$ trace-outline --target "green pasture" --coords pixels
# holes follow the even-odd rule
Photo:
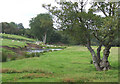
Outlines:
[[[0,40],[2,43],[1,42],[0,46],[3,46],[14,47],[18,48],[16,47],[23,47],[27,44],[26,43],[25,41],[14,40],[10,39],[2,39],[4,38],[0,39]]]
[[[3,37],[1,38],[0,39],[0,46],[1,46],[15,47],[15,48],[19,47],[23,47],[27,45],[26,43],[29,43],[36,44],[36,40],[35,39],[27,38],[23,36],[16,35],[8,34],[0,34],[0,37]],[[46,46],[43,42],[40,42],[40,44],[38,46],[44,47],[48,49],[49,48],[65,48],[65,46],[54,46],[50,47]],[[30,42],[31,41],[33,42]]]
[[[2,65],[3,70],[2,79],[3,82],[118,82],[118,48],[116,47],[112,47],[110,55],[109,60],[112,67],[111,70],[107,71],[96,71],[94,65],[92,64],[90,64],[91,58],[92,60],[91,55],[87,49],[87,48],[80,46],[72,46],[60,51],[48,52],[43,55],[42,55],[39,57],[27,58],[13,61],[3,62]],[[94,48],[96,48],[95,46]]]
[[[29,38],[22,36],[9,34],[0,34],[1,37],[4,38],[9,38],[17,40],[21,40],[30,41],[37,41],[34,39]]]

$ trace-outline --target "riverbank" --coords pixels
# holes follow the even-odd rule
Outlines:
[[[49,49],[53,48],[51,49],[58,48],[66,48],[63,46],[57,46],[51,45],[47,45],[40,41],[38,41],[35,39],[28,38],[23,36],[8,34],[1,34],[0,32],[0,38],[1,36],[0,41],[0,50],[1,48],[0,54],[2,54],[2,60],[3,62],[19,59],[31,57],[35,57],[36,53],[33,53],[32,55],[28,55],[30,54],[26,52],[29,50],[36,50],[40,49],[38,50],[43,49]],[[40,55],[38,52],[37,54],[38,58]]]

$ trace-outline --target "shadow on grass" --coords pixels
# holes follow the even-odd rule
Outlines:
[[[117,66],[111,66],[111,70],[116,70],[120,69],[120,65],[119,67]]]

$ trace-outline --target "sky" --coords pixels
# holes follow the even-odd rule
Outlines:
[[[0,0],[0,11],[1,9],[0,16],[0,22],[12,22],[19,23],[23,23],[23,26],[26,28],[30,27],[29,26],[29,20],[31,20],[31,18],[36,17],[37,14],[43,13],[47,13],[48,12],[44,7],[43,9],[42,4],[48,4],[52,3],[50,4],[55,5],[55,1],[53,0]]]
[[[49,12],[44,8],[43,9],[42,4],[50,4],[50,2],[53,6],[57,4],[56,3],[55,0],[0,0],[0,11],[1,9],[0,16],[0,22],[14,22],[18,24],[19,23],[23,23],[23,25],[25,28],[29,28],[29,22],[31,19],[32,18],[38,16],[36,15],[41,13],[45,13]],[[88,7],[90,6],[89,4]]]

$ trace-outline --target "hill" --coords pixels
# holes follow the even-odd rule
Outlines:
[[[1,36],[0,41],[0,48],[2,52],[2,58],[3,62],[4,60],[6,61],[24,58],[25,56],[29,57],[31,57],[27,55],[29,54],[25,52],[28,50],[43,49],[54,48],[65,48],[62,46],[56,46],[52,45],[52,46],[44,44],[43,42],[39,41],[35,40],[37,39],[28,38],[23,36],[8,34],[0,34],[0,38]],[[33,56],[34,58],[34,55]]]

